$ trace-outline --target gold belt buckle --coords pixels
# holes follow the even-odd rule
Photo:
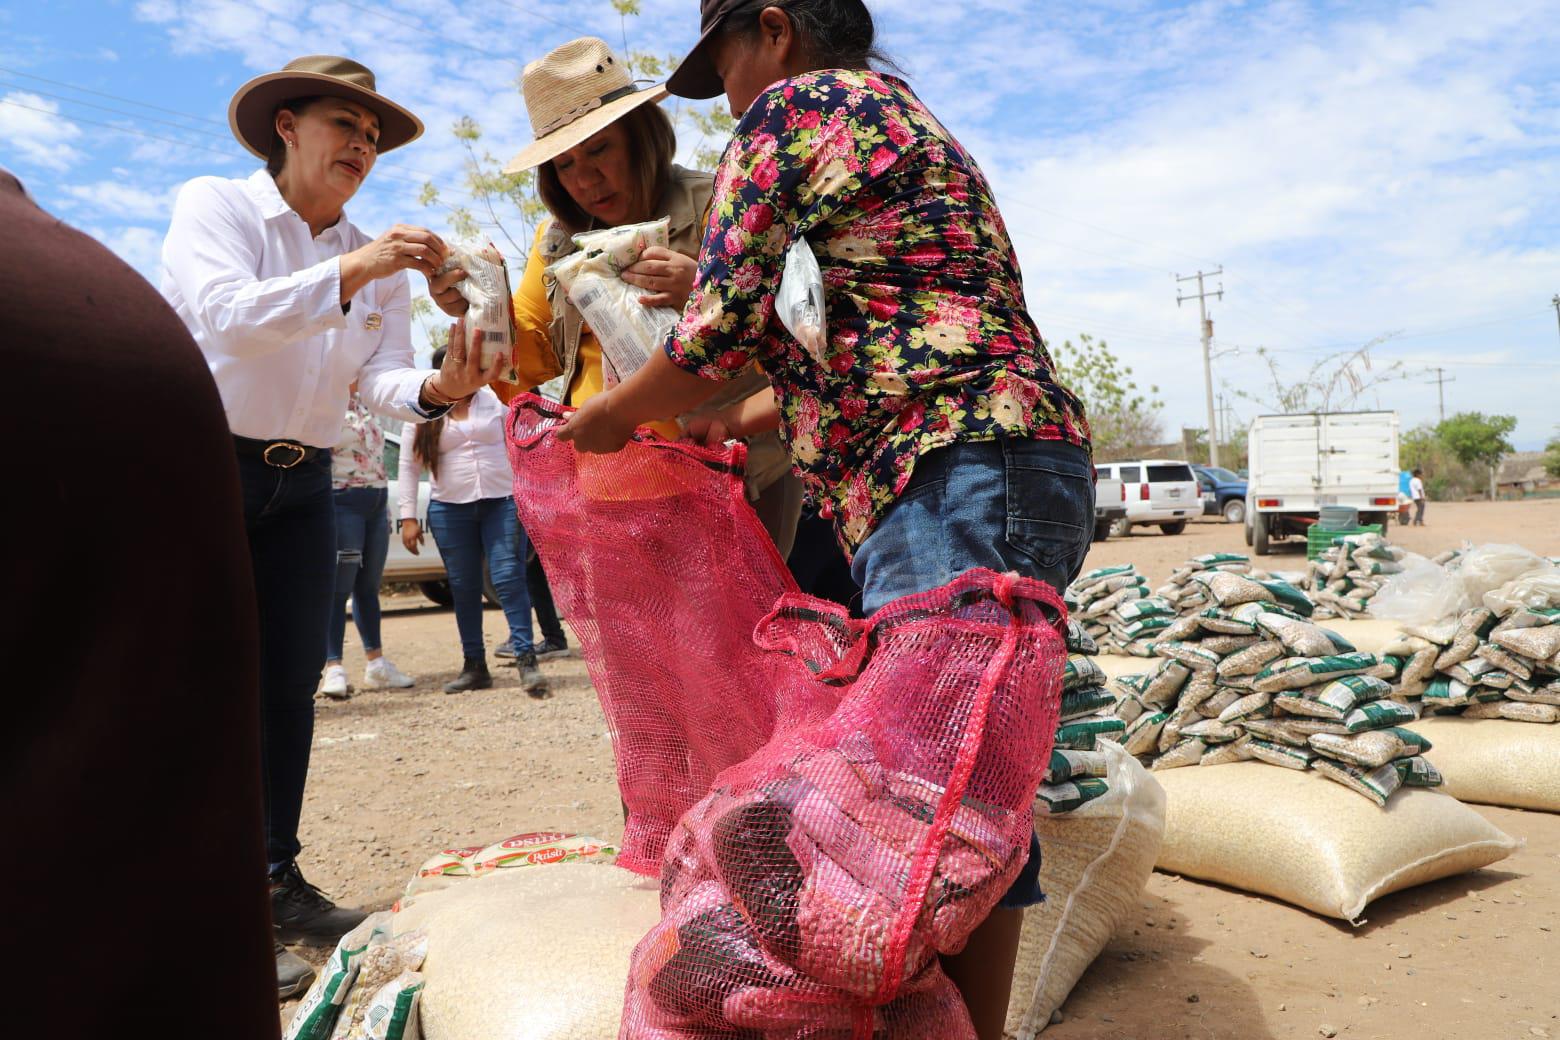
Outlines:
[[[306,455],[306,450],[300,443],[280,441],[267,445],[262,454],[262,459],[266,464],[276,468],[291,469],[303,461]],[[286,449],[295,453],[290,461],[283,462],[273,461],[272,452],[278,449]]]

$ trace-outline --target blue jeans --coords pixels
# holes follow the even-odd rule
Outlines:
[[[998,572],[1014,571],[1050,584],[1060,594],[1080,571],[1091,542],[1094,519],[1094,490],[1091,457],[1086,450],[1060,441],[1000,440],[957,443],[919,457],[908,486],[855,553],[851,574],[862,588],[863,612],[869,616],[892,600],[942,586],[970,569],[983,567]],[[1040,849],[1032,835],[1029,859],[1000,905],[1017,909],[1043,901],[1039,887]]]
[[[527,538],[519,523],[512,497],[501,497],[466,503],[429,502],[428,521],[448,573],[464,658],[481,659],[485,651],[482,625],[483,563],[486,557],[487,569],[509,625],[511,639],[518,654],[533,652],[533,632],[524,561],[527,550]]]
[[[343,656],[347,600],[351,599],[353,620],[365,652],[382,650],[379,589],[388,552],[389,532],[386,488],[339,488],[334,491],[336,526],[337,566],[334,598],[327,638],[327,661],[341,661]]]
[[[301,849],[297,834],[312,747],[315,690],[325,661],[327,628],[335,579],[336,540],[330,451],[322,451],[318,456],[291,469],[278,469],[250,456],[237,456],[245,523],[254,574],[260,638],[261,736],[262,783],[268,862],[274,867],[296,858]]]

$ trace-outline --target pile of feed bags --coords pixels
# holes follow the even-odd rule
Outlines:
[[[1094,569],[1082,575],[1069,586],[1065,599],[1070,615],[1101,650],[1132,656],[1152,657],[1151,645],[1158,632],[1174,621],[1177,611],[1164,599],[1150,595],[1148,579],[1129,564]]]
[[[573,1040],[617,1037],[633,946],[660,920],[659,884],[596,858],[516,870],[502,870],[405,900],[393,919],[396,935],[413,932],[425,935],[424,987],[418,1012],[423,1040]]]
[[[1423,756],[1430,742],[1402,726],[1419,718],[1415,706],[1395,697],[1393,685],[1407,663],[1404,659],[1359,652],[1346,639],[1261,596],[1270,590],[1242,576],[1227,573],[1219,586],[1229,599],[1247,599],[1235,606],[1217,607],[1178,620],[1155,647],[1163,662],[1152,672],[1115,680],[1116,715],[1126,723],[1122,745],[1156,770],[1254,760],[1299,771],[1313,770],[1380,805],[1403,786],[1436,786],[1441,778]],[[1237,591],[1233,582],[1244,582],[1250,587]]]
[[[1308,591],[1317,605],[1315,616],[1320,619],[1335,617],[1356,618],[1368,616],[1371,600],[1379,593],[1390,577],[1403,572],[1408,553],[1405,549],[1390,544],[1378,533],[1339,536],[1334,545],[1309,563]]]
[[[1104,739],[1093,752],[1054,751],[1053,773],[1058,757],[1069,763],[1068,774],[1099,785],[1099,794],[1066,811],[1037,802],[1036,829],[1042,848],[1040,883],[1047,900],[1025,911],[1006,1024],[1006,1034],[1028,1040],[1043,1031],[1085,971],[1138,907],[1144,887],[1158,857],[1165,827],[1165,794],[1155,779],[1117,744]]]
[[[1501,719],[1532,723],[1560,722],[1560,607],[1519,607],[1500,614],[1483,605],[1464,612],[1455,622],[1405,627],[1403,640],[1390,649],[1413,652],[1415,663],[1434,657],[1428,666],[1414,669],[1414,679],[1425,673],[1424,679],[1404,686],[1403,694],[1420,696],[1425,714],[1446,715],[1454,714],[1473,719]]]
[[[343,937],[287,1025],[283,1040],[410,1040],[418,1035],[416,1017],[424,984],[423,965],[428,946],[427,934],[415,929],[392,935],[392,914],[378,912]]]
[[[1232,582],[1219,575],[1234,575],[1262,585],[1272,593],[1267,601],[1277,602],[1304,616],[1310,616],[1313,608],[1310,599],[1296,586],[1265,572],[1253,570],[1250,559],[1244,555],[1232,553],[1208,553],[1189,559],[1174,571],[1166,585],[1157,590],[1155,595],[1171,604],[1176,614],[1183,617],[1199,613],[1212,607],[1237,605],[1240,599],[1231,602],[1230,590],[1243,587],[1243,583]]]
[[[1216,769],[1179,770],[1155,776],[1167,792],[1167,825],[1157,868],[1274,897],[1318,913],[1357,923],[1369,901],[1395,891],[1484,867],[1507,857],[1521,845],[1470,807],[1442,792],[1420,789],[1402,791],[1380,810],[1333,784],[1319,783],[1301,773],[1247,762]]]

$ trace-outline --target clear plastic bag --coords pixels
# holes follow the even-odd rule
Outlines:
[[[609,387],[630,377],[661,347],[681,316],[681,311],[668,307],[648,307],[639,302],[643,292],[620,278],[624,270],[638,262],[645,250],[652,247],[669,248],[669,220],[664,219],[573,236],[576,251],[548,268],[547,274],[556,279],[595,335],[602,348],[605,380]]]
[[[1457,617],[1472,605],[1459,576],[1446,568],[1422,557],[1412,557],[1404,562],[1404,571],[1391,577],[1371,601],[1370,612],[1374,617],[1420,626],[1430,626],[1444,620]]]
[[[519,377],[513,362],[513,312],[512,293],[504,257],[492,243],[465,242],[452,245],[448,259],[437,273],[441,274],[456,268],[464,270],[468,276],[454,286],[470,305],[465,320],[468,350],[479,332],[483,333],[481,362],[485,371],[502,355],[507,364],[499,379],[517,385]]]
[[[796,340],[820,363],[824,360],[827,346],[826,323],[826,306],[821,271],[816,258],[805,238],[799,237],[787,252],[783,275],[775,302],[776,315]]]
[[[1476,605],[1485,595],[1527,574],[1552,568],[1547,560],[1517,545],[1490,543],[1473,548],[1460,557],[1456,572],[1470,601]]]

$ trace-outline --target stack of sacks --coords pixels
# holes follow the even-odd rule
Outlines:
[[[1560,722],[1560,607],[1542,606],[1507,609],[1503,616],[1484,606],[1465,611],[1455,622],[1405,628],[1404,646],[1422,647],[1414,659],[1434,651],[1433,675],[1420,692],[1426,714],[1459,714],[1466,718],[1487,719],[1496,718],[1539,723]]]
[[[1193,613],[1214,605],[1208,596],[1206,584],[1192,580],[1199,575],[1221,572],[1249,575],[1252,569],[1249,557],[1233,553],[1208,553],[1190,559],[1173,572],[1167,584],[1156,590],[1155,595],[1170,602],[1181,615]]]
[[[1106,686],[1106,677],[1093,658],[1098,652],[1098,645],[1077,620],[1070,620],[1066,637],[1069,658],[1064,674],[1061,713],[1050,762],[1035,804],[1037,814],[1052,816],[1066,814],[1108,793],[1108,759],[1096,746],[1100,738],[1120,740],[1126,724],[1114,714],[1115,696]]]
[[[1240,575],[1225,575],[1219,590],[1229,598],[1252,597],[1236,606],[1214,607],[1176,622],[1155,649],[1164,662],[1152,673],[1116,680],[1116,716],[1127,723],[1123,745],[1157,770],[1190,765],[1213,765],[1251,759],[1298,770],[1313,769],[1381,804],[1402,785],[1435,786],[1440,778],[1421,756],[1429,741],[1396,727],[1418,718],[1416,707],[1393,697],[1393,682],[1405,668],[1405,660],[1358,652],[1342,637],[1259,595],[1269,590]],[[1256,588],[1235,591],[1230,581],[1243,581]]]
[[[1129,564],[1094,569],[1082,575],[1068,588],[1065,599],[1071,616],[1079,621],[1084,631],[1099,648],[1137,656],[1152,656],[1148,643],[1175,619],[1175,611],[1168,603],[1150,596],[1148,580]]]
[[[1335,544],[1310,563],[1308,585],[1311,597],[1317,604],[1316,618],[1359,618],[1368,616],[1370,603],[1389,576],[1403,572],[1403,561],[1408,555],[1406,550],[1390,544],[1378,533],[1340,536]]]

